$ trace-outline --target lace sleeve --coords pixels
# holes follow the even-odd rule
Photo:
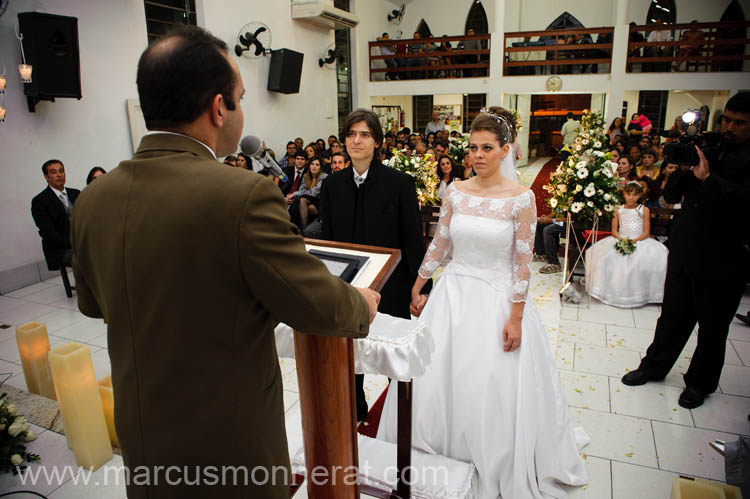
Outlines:
[[[531,260],[536,226],[536,203],[533,191],[529,191],[516,199],[513,209],[514,231],[513,254],[513,302],[525,302],[529,286],[530,272],[529,264]]]
[[[454,187],[450,184],[442,201],[438,225],[433,239],[429,246],[418,272],[420,277],[429,279],[441,265],[446,265],[450,260],[452,249],[452,243],[449,228],[452,214],[451,197]]]

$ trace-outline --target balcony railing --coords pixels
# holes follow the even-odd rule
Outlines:
[[[746,54],[747,46],[750,42],[747,35],[750,22],[721,22],[719,23],[701,23],[634,26],[630,27],[627,64],[627,72],[670,72],[675,71],[704,72],[747,71],[745,61],[750,60],[750,55]]]
[[[514,75],[565,74],[584,73],[609,73],[611,58],[614,27],[601,27],[591,28],[513,32],[505,33],[503,74],[507,76]],[[532,40],[535,36],[539,39]]]
[[[412,39],[386,40],[369,42],[369,55],[370,81],[389,79],[398,79],[403,80],[414,79],[467,77],[477,77],[488,76],[490,65],[489,34],[466,36],[447,36]],[[447,48],[442,42],[458,44],[463,48]],[[416,53],[411,51],[418,45],[420,52]],[[410,44],[412,49],[406,50]],[[475,41],[479,43],[466,43]]]

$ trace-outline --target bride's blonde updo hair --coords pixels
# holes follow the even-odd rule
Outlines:
[[[501,147],[505,145],[514,142],[517,136],[517,131],[515,125],[515,120],[512,113],[499,106],[493,106],[487,109],[483,108],[471,124],[470,132],[487,131],[494,133]]]

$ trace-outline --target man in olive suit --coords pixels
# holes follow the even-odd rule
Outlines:
[[[140,101],[148,130],[135,156],[86,189],[76,201],[72,224],[73,263],[81,312],[106,320],[114,390],[116,429],[129,475],[128,498],[289,498],[289,461],[284,421],[281,375],[272,330],[280,320],[305,333],[359,338],[366,335],[379,301],[378,293],[352,287],[328,273],[323,264],[305,252],[304,242],[289,219],[284,198],[272,181],[251,172],[223,167],[215,158],[235,152],[244,123],[240,103],[244,90],[241,77],[225,43],[197,27],[188,27],[152,43],[139,60],[137,80]]]

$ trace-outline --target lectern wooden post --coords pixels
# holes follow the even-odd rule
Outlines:
[[[303,431],[308,495],[311,499],[359,499],[359,487],[357,481],[358,453],[357,449],[353,343],[351,338],[338,338],[301,334],[295,330],[295,347]],[[331,251],[363,253],[372,254],[366,274],[358,276],[352,284],[380,291],[401,259],[400,250],[319,240],[307,239],[308,248],[312,246]]]

